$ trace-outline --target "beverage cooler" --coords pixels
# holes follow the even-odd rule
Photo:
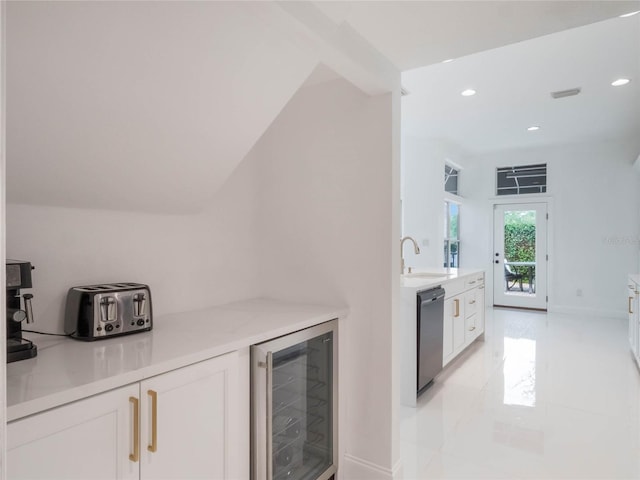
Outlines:
[[[297,332],[251,347],[252,393],[252,480],[326,480],[331,478],[337,470],[337,319]]]

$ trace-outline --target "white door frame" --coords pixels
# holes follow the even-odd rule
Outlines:
[[[520,205],[545,203],[547,206],[547,254],[548,256],[546,278],[547,282],[546,303],[546,308],[549,312],[552,301],[554,286],[554,261],[553,263],[555,249],[553,240],[554,238],[554,206],[553,197],[543,194],[531,194],[529,195],[518,195],[510,196],[490,197],[489,200],[491,211],[491,221],[492,227],[491,232],[490,251],[487,256],[491,259],[492,272],[491,292],[487,292],[487,300],[494,304],[495,267],[493,269],[495,256],[495,227],[494,223],[495,219],[495,207],[514,204]]]

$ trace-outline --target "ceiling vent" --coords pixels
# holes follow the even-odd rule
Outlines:
[[[551,92],[551,96],[555,99],[578,95],[581,91],[580,87],[576,88],[561,91]]]

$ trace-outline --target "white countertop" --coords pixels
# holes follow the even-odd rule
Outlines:
[[[428,270],[415,270],[410,274],[401,275],[401,287],[407,291],[407,293],[414,294],[419,291],[428,288],[442,285],[460,278],[485,272],[480,269],[451,269],[448,272],[446,268],[431,268]],[[440,276],[428,277],[419,277],[421,273],[433,274]]]
[[[252,299],[210,308],[205,310],[165,315],[154,318],[153,331],[86,343],[68,338],[24,333],[38,348],[38,357],[7,364],[7,421],[13,420],[185,366],[233,351],[336,318],[344,317],[349,311],[345,308],[290,303],[267,299]]]

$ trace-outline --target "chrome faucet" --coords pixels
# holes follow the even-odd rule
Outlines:
[[[409,239],[412,243],[413,241],[414,249],[414,253],[416,254],[420,254],[420,250],[417,243],[412,237],[408,236],[407,236],[403,238],[402,237],[401,244],[401,275],[404,274],[405,264],[403,253],[403,246],[405,241]],[[410,272],[411,266],[410,268],[409,266],[409,274]]]

